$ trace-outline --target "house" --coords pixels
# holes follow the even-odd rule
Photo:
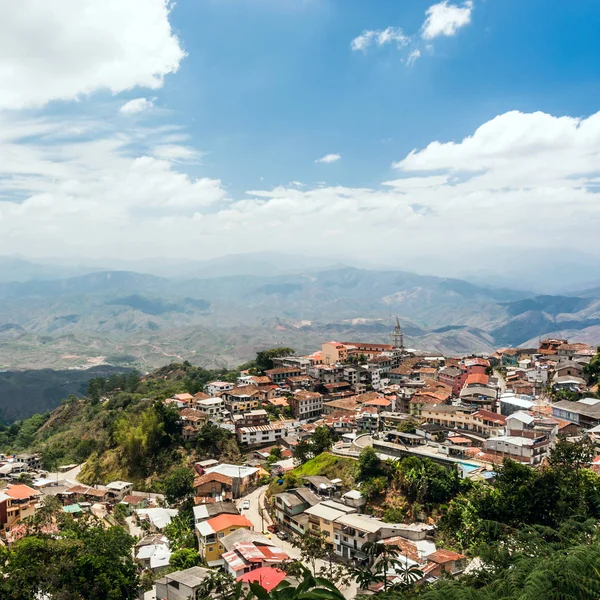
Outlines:
[[[34,515],[41,493],[23,484],[16,484],[0,490],[0,533],[6,534],[10,531],[24,519]]]
[[[238,387],[231,389],[223,394],[223,398],[227,409],[232,415],[245,413],[258,408],[259,406],[259,401],[260,391],[255,385],[247,385],[249,386]]]
[[[203,474],[195,479],[194,484],[195,496],[215,498],[221,500],[226,498],[235,499],[239,498],[257,484],[259,476],[259,468],[227,464],[222,464],[213,467],[207,468]]]
[[[348,506],[359,509],[366,505],[367,500],[366,499],[359,490],[350,490],[341,496],[342,502]]]
[[[464,371],[460,368],[455,366],[445,366],[438,371],[438,381],[451,387],[452,393],[456,396],[458,396],[466,378],[466,371]]]
[[[235,541],[231,544],[225,543],[226,537],[233,537],[237,536],[237,531],[222,539],[222,544],[227,551],[221,555],[225,563],[225,571],[237,579],[249,572],[266,567],[280,567],[290,558],[288,554],[265,536],[261,534],[254,534],[254,539]],[[246,530],[237,530],[244,532]]]
[[[237,434],[238,440],[241,444],[249,446],[265,444],[271,444],[280,440],[284,437],[286,430],[284,423],[271,423],[273,424],[254,427],[242,427],[237,430]]]
[[[355,415],[357,409],[360,404],[356,401],[357,396],[352,396],[350,397],[331,401],[323,403],[323,414],[328,415],[336,414],[339,415]]]
[[[467,376],[463,387],[460,392],[459,396],[463,405],[471,405],[483,408],[492,408],[497,400],[498,392],[497,387],[491,385],[489,377],[484,374],[477,373]]]
[[[345,344],[333,341],[322,343],[322,349],[321,351],[323,359],[323,363],[326,365],[334,365],[348,361],[348,349]]]
[[[301,389],[306,390],[311,389],[314,385],[314,380],[310,376],[306,375],[295,376],[289,377],[285,380],[285,384],[289,389],[293,391]]]
[[[16,457],[17,461],[27,464],[29,470],[37,471],[42,469],[43,463],[41,455],[36,453],[23,453],[21,454],[17,454]]]
[[[560,378],[565,377],[572,376],[580,378],[583,378],[584,374],[584,369],[583,365],[576,361],[572,359],[566,358],[568,359],[562,359],[555,365],[553,379],[555,381]]]
[[[358,432],[375,433],[380,430],[380,418],[378,409],[374,406],[369,406],[363,405],[358,408],[356,418],[356,424]]]
[[[108,489],[100,489],[79,484],[66,489],[64,493],[68,495],[72,495],[75,500],[82,499],[89,502],[105,502],[108,498]]]
[[[314,531],[322,531],[325,535],[325,542],[333,545],[335,543],[334,534],[334,527],[333,522],[340,517],[346,515],[357,512],[356,508],[330,500],[325,500],[305,510],[305,514],[308,515],[308,520],[309,528]]]
[[[146,521],[149,525],[150,532],[157,533],[163,530],[166,526],[170,524],[173,517],[177,516],[178,512],[178,509],[158,508],[147,508],[145,509],[139,509],[135,511],[136,518],[140,521]]]
[[[133,488],[133,483],[121,481],[115,481],[110,483],[106,485],[107,492],[107,496],[109,501],[120,502],[126,496],[132,494]]]
[[[230,382],[216,381],[204,385],[204,392],[210,397],[214,397],[219,396],[224,393],[233,389],[234,388],[234,384]]]
[[[131,512],[139,509],[143,509],[148,507],[148,500],[146,497],[137,495],[129,495],[124,497],[120,504],[125,506],[129,515]]]
[[[296,419],[303,420],[314,418],[320,416],[323,411],[323,396],[319,393],[302,390],[298,390],[292,394],[288,401],[292,414]]]
[[[205,579],[210,576],[213,571],[197,566],[180,571],[172,572],[156,581],[156,600],[181,600],[198,599],[198,593]]]
[[[550,442],[544,435],[534,439],[530,438],[504,435],[502,436],[491,437],[485,441],[485,452],[500,459],[505,457],[510,458],[516,461],[532,465],[539,464],[548,453]]]
[[[289,367],[279,367],[275,368],[265,371],[265,375],[270,379],[272,383],[277,384],[281,384],[287,379],[293,377],[297,377],[303,375],[302,369],[295,366],[291,366]]]
[[[215,397],[211,398],[200,399],[196,401],[195,405],[197,409],[207,414],[210,419],[218,420],[222,418],[225,410],[225,406],[223,400],[220,398]]]
[[[135,559],[142,568],[150,569],[155,572],[168,568],[172,552],[171,552],[168,539],[161,534],[155,534],[147,536],[135,544]]]
[[[568,340],[564,339],[556,339],[552,338],[550,339],[546,339],[541,341],[538,349],[538,354],[547,355],[556,355],[561,346],[568,344]]]
[[[369,559],[362,549],[366,543],[373,543],[394,536],[401,535],[403,525],[390,524],[369,516],[355,513],[347,513],[337,517],[333,521],[333,537],[335,553],[345,559],[363,561]]]
[[[440,577],[444,574],[456,576],[462,573],[467,565],[468,561],[467,557],[461,554],[449,550],[439,549],[433,553],[426,556],[427,565],[423,571],[427,577]]]
[[[557,402],[552,405],[552,416],[572,422],[583,428],[591,428],[600,424],[600,399],[594,398],[584,398],[577,401],[570,401],[566,400]]]
[[[214,502],[205,504],[193,506],[194,522],[196,524],[222,514],[232,514],[236,515],[241,514],[233,502]]]
[[[329,498],[336,492],[338,484],[341,480],[331,480],[324,476],[317,475],[313,476],[304,476],[303,479],[306,483],[307,487],[319,496]]]
[[[302,535],[306,532],[308,524],[308,515],[303,514],[305,510],[319,503],[322,499],[306,487],[302,487],[288,490],[273,496],[273,504],[275,512],[275,519],[278,524],[290,530],[295,534]]]
[[[195,528],[199,546],[198,552],[202,560],[210,566],[222,566],[225,562],[222,557],[225,550],[221,542],[222,538],[240,528],[253,530],[253,525],[245,515],[222,514],[196,524]]]
[[[263,409],[258,409],[249,411],[243,414],[238,414],[233,416],[233,419],[236,429],[242,427],[255,427],[269,424],[269,420],[267,411]]]

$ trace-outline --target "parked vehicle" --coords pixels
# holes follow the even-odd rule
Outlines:
[[[250,504],[249,500],[244,500],[242,505],[242,509],[245,510],[249,509],[250,508]]]

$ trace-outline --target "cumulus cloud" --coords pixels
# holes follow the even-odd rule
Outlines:
[[[339,161],[341,159],[341,155],[337,154],[328,154],[316,160],[315,159],[315,163],[325,163],[327,164]]]
[[[404,47],[410,42],[410,38],[405,35],[400,27],[388,27],[383,30],[366,30],[359,36],[352,40],[351,47],[353,51],[366,51],[372,45],[382,46],[394,42],[399,48]]]
[[[132,99],[120,107],[119,112],[123,114],[130,115],[141,113],[151,109],[154,105],[153,101],[143,97],[140,98]]]
[[[515,259],[531,251],[589,252],[600,258],[600,249],[595,242],[600,214],[597,190],[600,180],[600,113],[582,119],[516,111],[498,115],[459,141],[436,140],[409,153],[393,164],[398,177],[375,187],[332,186],[323,182],[310,185],[294,181],[284,186],[252,190],[233,198],[221,181],[208,172],[192,177],[185,168],[195,150],[186,144],[185,132],[177,127],[141,128],[122,120],[112,127],[102,120],[86,119],[15,118],[0,114],[0,236],[0,254],[13,252],[79,256],[187,257],[191,247],[201,249],[204,256],[285,248],[291,252],[304,252],[325,237],[340,247],[345,259],[369,260],[421,271],[427,269],[450,274],[468,258],[469,268],[478,269],[514,251]],[[361,239],[360,248],[347,244],[347,239]],[[400,256],[410,256],[410,264],[394,261]]]
[[[169,22],[170,0],[62,0],[56,3],[43,0],[20,0],[0,3],[0,108],[17,109],[42,106],[53,100],[72,100],[102,89],[117,93],[137,87],[161,88],[165,76],[176,71],[185,54]]]
[[[472,0],[467,0],[461,5],[449,4],[448,0],[443,1],[429,7],[426,12],[426,19],[423,25],[421,34],[424,40],[431,40],[440,36],[453,36],[461,28],[469,24],[471,20],[471,15],[473,8],[473,4]]]

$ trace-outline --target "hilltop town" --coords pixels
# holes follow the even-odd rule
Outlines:
[[[447,357],[407,348],[398,322],[386,344],[328,341],[310,355],[297,356],[291,348],[277,348],[258,353],[256,360],[216,380],[178,376],[176,392],[154,400],[144,399],[115,436],[120,446],[101,454],[95,439],[83,462],[50,466],[48,449],[5,455],[0,462],[0,535],[3,543],[13,549],[38,531],[33,524],[43,513],[47,530],[58,534],[64,519],[124,528],[131,536],[130,553],[143,594],[158,599],[214,597],[218,588],[224,599],[237,582],[249,592],[257,584],[269,592],[284,581],[297,584],[304,570],[330,578],[343,598],[421,588],[478,571],[481,560],[465,523],[457,527],[455,509],[476,490],[485,495],[506,485],[516,467],[543,479],[556,466],[555,451],[575,448],[583,458],[574,468],[600,474],[600,399],[598,392],[599,359],[594,347],[561,339],[541,339],[537,348],[503,348],[490,355]],[[101,468],[109,452],[133,463],[140,438],[127,450],[141,408],[145,415],[161,415],[162,449],[177,457],[160,479],[106,480]],[[153,375],[91,380],[86,398],[72,400],[64,411],[85,407],[99,416],[127,408],[129,393],[167,384],[172,373],[186,373],[191,365],[170,365]],[[65,414],[59,412],[36,425],[46,440]],[[542,523],[559,527],[563,517],[553,516]]]

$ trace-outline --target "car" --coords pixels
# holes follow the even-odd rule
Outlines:
[[[267,539],[271,539],[272,537],[272,533],[267,530],[266,529],[263,533]]]
[[[250,508],[250,504],[249,500],[244,500],[242,505],[242,509],[245,510]]]

